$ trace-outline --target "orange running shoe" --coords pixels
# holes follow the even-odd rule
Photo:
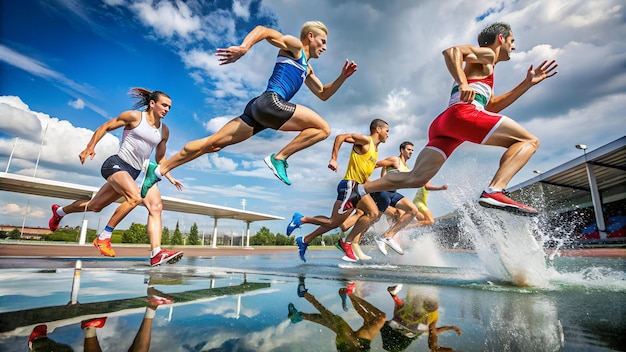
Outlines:
[[[116,254],[114,250],[112,249],[111,244],[110,238],[104,239],[106,240],[101,240],[97,237],[93,240],[93,245],[100,251],[101,255],[112,257],[115,257]]]

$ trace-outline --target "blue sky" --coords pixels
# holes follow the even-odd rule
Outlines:
[[[303,22],[313,19],[323,21],[329,29],[328,50],[310,63],[324,84],[336,78],[346,57],[357,62],[359,69],[329,101],[321,102],[304,87],[292,101],[309,106],[321,114],[332,126],[332,137],[289,158],[291,186],[282,185],[265,166],[262,158],[285,145],[295,134],[266,131],[247,141],[175,169],[172,174],[186,185],[182,193],[166,182],[160,185],[163,195],[237,208],[245,197],[248,210],[290,218],[293,212],[329,215],[338,181],[344,176],[349,146],[340,152],[338,174],[327,169],[334,137],[340,133],[366,133],[370,120],[380,117],[390,123],[390,139],[379,148],[380,158],[396,154],[401,141],[412,140],[418,150],[425,144],[428,125],[445,107],[452,82],[440,52],[455,44],[475,43],[476,34],[490,22],[503,21],[511,23],[518,47],[510,61],[496,66],[496,95],[510,90],[524,78],[527,68],[549,58],[559,61],[559,74],[535,87],[503,113],[518,121],[541,139],[541,148],[513,180],[512,186],[534,176],[532,169],[545,171],[581,154],[573,145],[583,142],[592,150],[624,135],[623,112],[626,107],[626,12],[622,0],[585,1],[572,0],[537,1],[335,1],[126,1],[25,0],[0,2],[0,170],[4,171],[17,136],[17,143],[9,172],[33,176],[43,132],[47,131],[36,176],[98,187],[104,182],[98,173],[103,160],[117,151],[122,130],[110,134],[96,147],[97,157],[81,166],[77,157],[97,127],[133,105],[126,92],[133,86],[168,92],[174,105],[165,122],[171,129],[168,156],[179,150],[186,142],[209,135],[241,112],[248,100],[264,91],[277,50],[266,42],[258,43],[243,59],[231,65],[219,66],[214,49],[239,44],[248,31],[259,23],[296,36]],[[433,193],[429,204],[437,217],[453,210],[455,205],[476,198],[495,171],[503,149],[465,144],[456,151],[432,183],[449,183],[449,191]],[[0,224],[21,224],[26,213],[26,226],[47,226],[51,203],[68,204],[67,200],[28,196],[1,192]],[[164,212],[164,225],[173,228],[178,220],[185,229],[195,222],[210,232],[213,221],[209,217]],[[288,220],[252,223],[252,232],[263,226],[283,234]],[[147,211],[139,207],[118,227],[125,228],[132,222],[145,223]],[[87,217],[92,227],[107,220],[113,207]],[[241,223],[220,221],[220,232],[241,231]],[[71,215],[62,224],[79,226],[82,215]],[[413,197],[415,190],[404,190],[406,196]],[[306,225],[302,233],[314,229]]]

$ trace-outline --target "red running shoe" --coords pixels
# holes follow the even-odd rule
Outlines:
[[[147,301],[149,304],[157,307],[161,305],[170,304],[174,303],[174,299],[171,297],[158,290],[153,287],[148,287],[147,292],[148,296]]]
[[[102,328],[105,324],[107,319],[107,317],[100,317],[98,318],[97,318],[81,321],[81,329],[84,329],[88,327],[98,328]]]
[[[150,259],[150,266],[156,266],[166,262],[169,264],[174,264],[180,260],[183,256],[183,251],[171,251],[162,249],[158,254]]]
[[[531,207],[520,203],[516,202],[509,197],[508,192],[504,191],[498,192],[488,193],[483,191],[479,200],[479,204],[485,207],[496,208],[507,211],[520,214],[520,215],[533,216],[537,215],[538,213],[537,209]]]
[[[49,221],[49,229],[54,232],[58,229],[60,222],[63,217],[57,214],[57,209],[61,208],[61,206],[57,204],[53,204],[51,208],[52,210],[52,216]]]
[[[27,342],[29,349],[32,349],[32,341],[36,339],[36,338],[45,337],[47,336],[47,325],[43,324],[41,324],[34,327],[32,332],[31,333]]]
[[[357,262],[358,260],[353,251],[351,243],[344,242],[344,241],[340,239],[338,243],[339,244],[346,255],[342,258],[342,260],[352,262]]]

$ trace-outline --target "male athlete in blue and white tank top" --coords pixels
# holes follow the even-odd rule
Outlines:
[[[269,80],[266,92],[277,92],[284,100],[289,101],[297,92],[301,87],[305,80],[308,72],[308,65],[304,49],[301,49],[301,58],[297,59],[292,57],[278,54],[272,75]]]
[[[286,159],[293,154],[323,140],[329,136],[331,131],[330,126],[319,114],[307,107],[289,102],[304,82],[315,96],[323,100],[328,100],[357,69],[355,62],[346,61],[339,76],[334,82],[325,85],[316,77],[313,69],[309,64],[310,59],[317,58],[325,51],[328,32],[324,24],[318,21],[309,21],[303,25],[299,38],[262,26],[258,26],[248,33],[240,45],[217,49],[220,65],[234,63],[244,55],[258,42],[265,40],[279,49],[273,73],[268,82],[267,90],[259,96],[254,98],[246,105],[243,114],[231,120],[213,135],[187,143],[182,150],[154,169],[149,168],[146,178],[142,186],[142,194],[165,174],[174,168],[205,154],[217,152],[230,145],[244,141],[267,128],[283,131],[300,132],[289,144],[279,151],[266,157],[265,162],[277,177],[287,185],[292,184],[286,174],[287,163]]]

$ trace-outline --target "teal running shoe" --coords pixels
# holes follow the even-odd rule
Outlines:
[[[288,168],[288,164],[286,160],[277,160],[274,158],[275,154],[271,154],[271,155],[266,157],[264,160],[266,164],[281,181],[288,185],[291,185],[291,181],[288,178],[286,170]]]
[[[290,223],[289,223],[287,227],[286,234],[288,236],[290,236],[295,229],[299,228],[302,224],[301,218],[302,220],[303,216],[303,215],[297,212],[295,212],[292,217],[292,219]]]
[[[292,303],[289,303],[288,306],[288,317],[291,321],[294,324],[299,322],[303,320],[303,319],[300,312],[298,311]]]
[[[305,254],[308,247],[308,243],[303,242],[303,238],[301,237],[296,238],[296,240],[299,250],[299,254],[302,261],[305,262],[306,262]]]
[[[145,198],[147,194],[149,189],[155,184],[161,180],[157,177],[155,173],[155,169],[159,165],[153,162],[150,162],[144,174],[144,177],[141,188],[141,198]]]

